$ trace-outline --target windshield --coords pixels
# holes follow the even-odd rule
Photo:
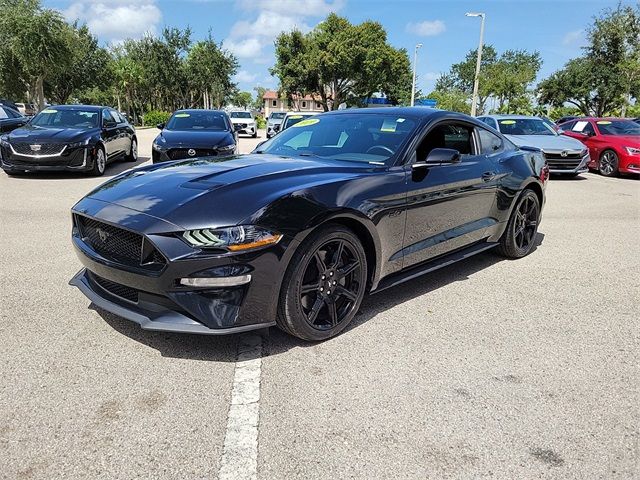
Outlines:
[[[97,128],[99,114],[97,110],[88,110],[80,108],[74,109],[67,108],[63,109],[47,108],[39,113],[31,120],[30,125],[35,126],[49,128],[67,128],[86,129]]]
[[[225,130],[228,128],[223,113],[219,112],[203,111],[177,112],[171,117],[166,126],[166,129],[171,130],[185,131],[192,130]]]
[[[297,123],[261,145],[256,152],[283,155],[315,156],[327,159],[354,161],[368,163],[381,164],[399,152],[414,130],[415,124],[413,120],[391,115],[354,113],[352,114],[341,114],[312,116],[305,119],[299,118]]]
[[[285,117],[286,113],[284,112],[274,112],[273,114],[272,112],[269,118],[272,120],[275,119],[282,119]]]
[[[545,135],[556,136],[557,134],[553,128],[542,120],[541,119],[533,118],[519,119],[515,118],[513,119],[500,119],[498,122],[500,132],[507,135]]]
[[[307,115],[298,114],[294,115],[287,116],[285,120],[284,119],[283,129],[286,129],[296,124],[306,118],[308,118],[312,116],[313,115]]]
[[[240,112],[231,112],[230,117],[233,118],[252,118],[250,112],[246,112],[242,111]]]
[[[626,120],[601,120],[596,122],[599,130],[602,135],[616,135],[620,136],[625,135],[640,135],[640,125],[632,121]]]

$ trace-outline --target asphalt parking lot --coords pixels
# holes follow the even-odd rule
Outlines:
[[[233,478],[229,466],[253,469],[259,479],[336,478],[386,479],[390,478],[625,479],[640,477],[640,355],[640,181],[629,178],[611,179],[588,173],[575,180],[551,180],[537,249],[523,260],[507,261],[489,252],[366,299],[360,313],[345,333],[322,344],[307,344],[273,329],[263,333],[254,407],[259,423],[239,426],[253,432],[235,459],[228,443],[238,432],[228,416],[238,397],[237,347],[243,337],[205,337],[145,332],[133,323],[97,309],[67,281],[80,269],[70,243],[70,206],[103,179],[67,174],[28,175],[11,179],[0,172],[0,477],[9,479],[56,478]],[[155,130],[139,130],[141,163],[147,162]],[[241,152],[248,152],[265,137],[241,140]],[[106,178],[132,166],[127,162],[108,166]]]

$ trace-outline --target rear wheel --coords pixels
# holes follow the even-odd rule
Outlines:
[[[284,279],[279,302],[277,322],[280,328],[299,338],[310,341],[321,341],[337,335],[351,322],[359,308],[365,293],[367,273],[366,255],[360,241],[352,231],[339,225],[331,225],[311,234],[300,247],[292,259]]]
[[[540,203],[538,197],[534,191],[526,189],[519,199],[512,213],[504,233],[501,239],[498,249],[501,254],[509,258],[520,258],[525,256],[530,253],[535,243],[540,214]]]
[[[616,176],[618,173],[618,168],[619,160],[617,155],[614,151],[610,150],[606,150],[601,154],[599,162],[599,171],[603,176],[610,177]]]

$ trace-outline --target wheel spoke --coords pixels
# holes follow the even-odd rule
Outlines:
[[[304,295],[314,291],[317,291],[320,286],[318,282],[313,284],[305,284],[301,286],[301,294]]]
[[[313,305],[309,314],[308,319],[309,323],[312,325],[314,324],[323,305],[324,305],[324,301],[320,295],[319,294]]]
[[[329,312],[329,316],[331,320],[331,325],[334,326],[338,324],[338,315],[336,306],[335,302],[331,301],[326,303]]]
[[[338,296],[342,296],[353,302],[355,302],[357,298],[357,294],[353,292],[340,285],[338,285],[335,290]]]
[[[344,243],[343,241],[339,241],[336,250],[335,250],[331,264],[332,268],[337,268],[341,260],[342,255],[344,250]]]
[[[350,264],[346,265],[338,271],[338,273],[341,277],[345,277],[351,273],[359,267],[359,261],[355,261]]]
[[[319,273],[321,274],[327,269],[326,265],[324,261],[320,256],[320,252],[318,251],[317,251],[314,256],[315,261],[318,268]]]

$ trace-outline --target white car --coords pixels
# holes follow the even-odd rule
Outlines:
[[[499,131],[518,146],[529,146],[541,149],[549,166],[550,173],[568,176],[575,176],[588,171],[588,165],[590,158],[588,149],[579,141],[569,137],[560,135],[552,126],[539,117],[515,115],[485,115],[477,118],[481,121]]]
[[[310,117],[318,114],[320,112],[288,112],[285,116],[281,124],[280,132],[301,121]]]
[[[255,119],[250,111],[243,111],[237,110],[239,111],[230,111],[229,114],[230,119],[234,127],[235,131],[239,134],[243,133],[251,136],[256,139],[257,135],[257,127]]]

